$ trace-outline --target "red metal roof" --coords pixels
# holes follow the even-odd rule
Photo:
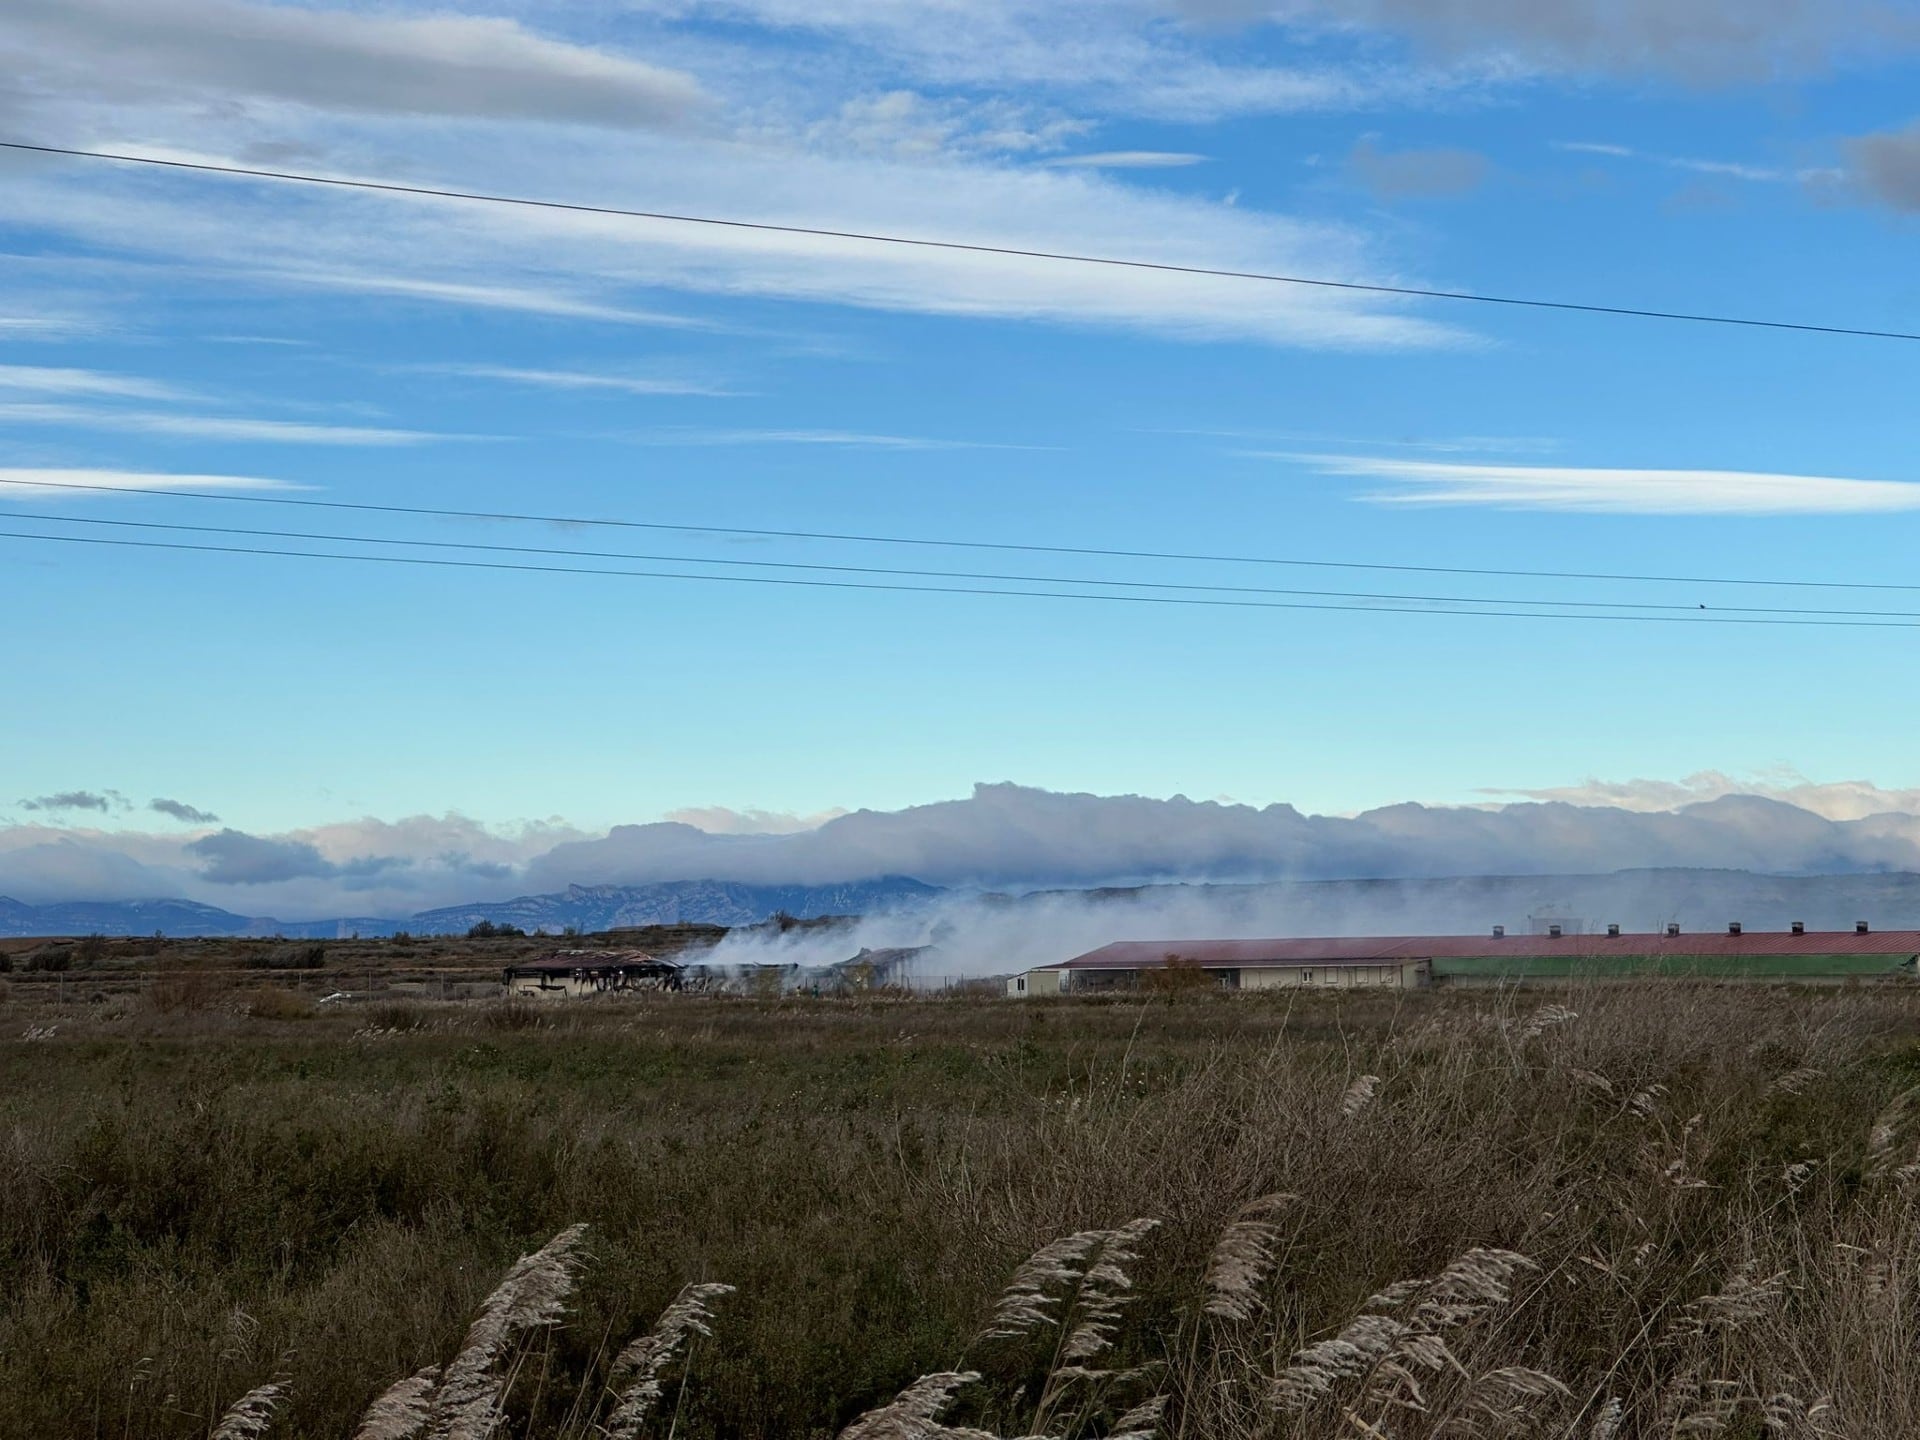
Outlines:
[[[1649,956],[1920,955],[1920,930],[1859,933],[1851,930],[1828,932],[1694,932],[1672,936],[1662,933],[1577,935],[1344,937],[1116,942],[1071,959],[1058,968],[1139,969],[1175,962],[1217,967],[1385,964],[1419,959],[1481,957],[1522,959],[1571,955],[1599,959]]]

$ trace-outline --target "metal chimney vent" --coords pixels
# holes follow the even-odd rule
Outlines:
[[[1681,932],[1681,928],[1679,924],[1669,922],[1666,927],[1666,934],[1670,937],[1678,936]]]
[[[1563,930],[1559,923],[1550,924],[1548,933],[1550,938],[1558,938],[1562,936]]]
[[[1801,921],[1795,921],[1791,923],[1791,933],[1797,936],[1804,935],[1806,931],[1805,923]]]
[[[1869,933],[1869,925],[1866,920],[1856,921],[1855,934],[1865,934]]]
[[[1620,926],[1616,923],[1609,923],[1607,927],[1607,934],[1611,937],[1618,937],[1621,932]]]
[[[1504,925],[1494,925],[1492,928],[1492,934],[1494,938],[1503,938],[1505,935],[1505,929]]]
[[[1742,932],[1742,927],[1741,922],[1735,921],[1729,923],[1728,928],[1729,935],[1739,936]]]

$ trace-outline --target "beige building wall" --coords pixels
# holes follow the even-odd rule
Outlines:
[[[1426,984],[1426,961],[1411,961],[1376,964],[1346,964],[1322,966],[1246,966],[1239,970],[1239,989],[1256,990],[1305,987],[1324,988],[1412,988]]]
[[[1007,995],[1018,998],[1057,996],[1064,991],[1064,973],[1056,969],[1035,969],[1010,978],[1007,982]]]

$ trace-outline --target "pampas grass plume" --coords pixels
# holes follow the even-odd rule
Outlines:
[[[211,1440],[255,1440],[267,1430],[274,1410],[287,1393],[287,1384],[280,1379],[259,1386],[241,1397],[223,1416],[212,1432]]]
[[[1349,1085],[1343,1095],[1339,1107],[1342,1115],[1351,1118],[1362,1112],[1373,1100],[1381,1078],[1374,1075],[1361,1075]]]
[[[955,1391],[980,1378],[978,1372],[937,1372],[920,1377],[889,1403],[863,1414],[842,1431],[838,1440],[998,1440],[987,1432],[941,1425],[939,1418],[951,1403]]]
[[[364,1414],[352,1440],[414,1440],[425,1426],[441,1368],[436,1364],[396,1382],[375,1399]]]
[[[617,1403],[607,1423],[608,1440],[634,1440],[662,1393],[660,1376],[694,1334],[710,1335],[711,1302],[734,1292],[734,1286],[716,1283],[698,1283],[685,1286],[649,1331],[629,1343],[614,1360],[613,1376],[622,1382]]]
[[[499,1404],[505,1381],[495,1370],[499,1361],[526,1330],[559,1320],[571,1291],[587,1226],[578,1223],[562,1231],[539,1250],[518,1260],[485,1303],[467,1334],[462,1350],[447,1367],[429,1413],[427,1440],[487,1440],[502,1420]]]
[[[1210,1316],[1242,1322],[1250,1321],[1261,1305],[1261,1292],[1274,1266],[1280,1233],[1269,1217],[1284,1204],[1298,1198],[1289,1193],[1274,1193],[1246,1204],[1223,1232],[1210,1257],[1206,1279],[1207,1298],[1202,1309]]]

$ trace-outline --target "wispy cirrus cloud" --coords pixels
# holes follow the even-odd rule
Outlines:
[[[178,400],[188,398],[188,392],[166,382],[87,369],[0,364],[0,391],[69,396],[124,398],[151,400]]]
[[[333,446],[408,446],[461,437],[409,430],[241,417],[228,417],[53,404],[0,402],[0,424],[52,426],[132,433],[173,438],[230,442]]]
[[[1502,59],[1515,77],[1546,71],[1667,76],[1694,83],[1725,84],[1783,75],[1817,73],[1840,63],[1872,61],[1920,46],[1920,16],[1900,0],[1525,0],[1238,0],[1173,0],[1175,8],[1199,19],[1258,20],[1360,27],[1405,37],[1438,61],[1473,56]]]
[[[1045,167],[1125,170],[1179,168],[1205,163],[1210,157],[1200,153],[1150,150],[1117,150],[1055,156],[1041,162]]]
[[[421,368],[441,374],[491,380],[550,389],[618,392],[635,396],[735,397],[739,392],[705,382],[686,378],[630,375],[608,372],[531,368],[474,364],[451,364]]]
[[[689,138],[670,146],[640,134],[612,153],[527,138],[516,160],[528,173],[503,169],[488,182],[500,190],[685,214],[747,218],[832,233],[783,232],[538,208],[492,207],[482,227],[461,201],[222,184],[158,189],[119,172],[41,173],[15,181],[9,197],[19,222],[172,264],[232,276],[256,286],[291,285],[620,323],[716,329],[714,321],[663,313],[633,298],[665,288],[728,300],[771,299],[852,305],[863,309],[1125,329],[1198,340],[1237,339],[1314,348],[1397,349],[1459,345],[1466,333],[1393,297],[1043,259],[1044,253],[1088,252],[1177,266],[1306,274],[1361,281],[1390,273],[1361,229],[1129,185],[1102,170],[1045,168],[963,156],[920,160],[799,153],[791,149]],[[861,234],[940,237],[964,248],[878,244]],[[417,166],[459,165],[454,149],[415,157]],[[167,153],[224,161],[221,152],[178,148]],[[1038,253],[987,255],[967,245]]]
[[[752,45],[798,34],[830,39],[823,63],[842,85],[878,68],[928,89],[1049,95],[1084,112],[1200,122],[1228,117],[1341,108],[1452,88],[1462,82],[1448,64],[1350,63],[1304,46],[1285,58],[1252,50],[1216,24],[1180,24],[1182,6],[1155,0],[1118,0],[1100,5],[1018,0],[842,0],[642,0],[636,9],[664,20],[703,19],[727,22]],[[1324,26],[1320,16],[1307,16],[1308,29]],[[1243,20],[1292,17],[1249,14]]]
[[[1838,178],[1844,172],[1833,166],[1803,166],[1791,167],[1685,156],[1646,151],[1609,142],[1564,141],[1552,143],[1552,148],[1563,152],[1639,162],[1696,174],[1760,183],[1814,183]]]
[[[0,314],[0,338],[11,340],[63,339],[88,328],[76,321],[60,317],[17,314]]]
[[[1362,229],[1125,183],[1129,172],[1187,159],[1175,150],[1098,150],[1073,166],[1033,164],[1095,128],[1088,109],[1207,117],[1353,102],[1407,80],[1396,66],[1252,64],[1152,7],[928,6],[641,3],[588,43],[553,38],[514,22],[433,15],[398,4],[377,11],[210,0],[24,0],[0,13],[0,37],[29,110],[64,133],[134,134],[153,158],[269,167],[843,232],[890,233],[1033,251],[1093,250],[1176,265],[1313,274],[1341,280],[1414,279]],[[849,234],[778,233],[551,210],[488,208],[412,195],[350,194],[13,159],[6,160],[10,223],[116,257],[141,256],[185,274],[229,276],[258,290],[302,287],[611,323],[713,328],[709,320],[665,313],[650,303],[662,288],[732,302],[768,299],[1335,348],[1391,348],[1457,344],[1461,332],[1387,297],[1065,265],[1043,259],[876,245]],[[700,125],[666,135],[648,117],[663,56],[682,79],[699,68],[719,98]],[[832,36],[803,82],[787,81],[795,35]],[[590,122],[605,133],[523,123],[556,118]],[[518,120],[510,146],[484,127]]]
[[[637,10],[667,20],[718,19],[742,31],[829,37],[849,71],[883,67],[929,87],[1044,90],[1098,113],[1197,121],[1235,116],[1381,106],[1536,82],[1544,74],[1656,75],[1692,83],[1723,84],[1820,71],[1920,49],[1920,20],[1903,0],[1348,0],[1115,0],[1098,6],[1063,0],[698,0],[636,0]]]
[[[267,478],[225,475],[134,471],[90,468],[13,468],[0,468],[0,498],[47,500],[120,492],[134,494],[144,491],[175,489],[206,490],[278,490],[298,488],[283,481]]]
[[[705,320],[589,296],[556,285],[500,282],[497,278],[456,279],[394,272],[376,264],[347,263],[335,268],[313,268],[295,264],[258,269],[237,258],[234,273],[268,284],[281,283],[375,296],[386,296],[444,305],[613,324],[696,330],[721,328]],[[417,263],[431,263],[427,256],[407,257]]]
[[[1502,465],[1423,461],[1389,457],[1312,455],[1272,457],[1301,461],[1324,474],[1390,483],[1394,488],[1364,492],[1359,498],[1373,504],[1415,506],[1477,506],[1493,508],[1650,515],[1792,515],[1889,513],[1920,510],[1920,483],[1745,471]]]
[[[777,119],[764,126],[768,138],[779,144],[797,130],[810,148],[912,159],[947,155],[1012,156],[1047,154],[1094,128],[1091,122],[1046,105],[1008,97],[930,97],[910,89],[892,89],[876,94],[860,93],[842,101],[830,114],[813,120]]]
[[[826,429],[767,429],[699,430],[651,430],[626,437],[636,443],[665,446],[734,446],[789,445],[885,450],[918,451],[985,449],[992,450],[1037,450],[1051,447],[1000,442]]]
[[[1562,442],[1552,437],[1515,435],[1436,435],[1389,438],[1383,436],[1283,430],[1202,428],[1174,428],[1153,432],[1202,436],[1241,441],[1321,447],[1342,447],[1363,451],[1385,449],[1436,453],[1493,454],[1544,454],[1557,450]],[[1291,458],[1293,452],[1244,449],[1230,452],[1240,458],[1259,459]]]

